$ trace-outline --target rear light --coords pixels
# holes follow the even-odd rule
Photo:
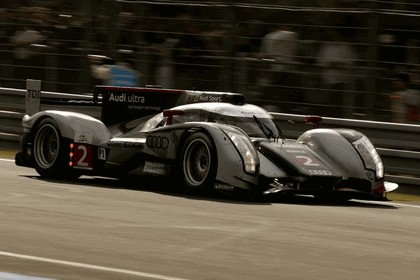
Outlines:
[[[73,167],[73,161],[74,153],[73,151],[74,147],[74,143],[70,143],[69,148],[69,161],[68,163],[69,167]]]

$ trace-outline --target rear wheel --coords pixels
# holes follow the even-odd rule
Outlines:
[[[213,144],[209,137],[203,133],[199,132],[191,135],[185,142],[181,155],[181,172],[183,181],[189,189],[198,190],[209,190],[214,184],[217,166],[217,159],[215,149]]]
[[[79,177],[69,168],[65,159],[69,149],[65,144],[59,128],[56,122],[50,118],[46,118],[39,123],[34,138],[32,148],[32,152],[34,160],[35,169],[41,176],[49,178],[62,178],[71,179]]]

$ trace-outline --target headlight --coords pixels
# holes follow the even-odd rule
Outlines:
[[[352,143],[356,149],[357,149],[363,160],[366,168],[368,169],[375,170],[377,179],[382,179],[384,176],[384,167],[381,159],[377,151],[373,145],[366,136],[363,136],[363,137],[356,141]]]
[[[244,135],[232,129],[233,130],[223,130],[228,136],[237,149],[243,161],[245,171],[248,173],[255,174],[257,170],[257,154],[253,145],[249,139]]]

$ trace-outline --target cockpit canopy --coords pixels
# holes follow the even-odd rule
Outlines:
[[[263,109],[257,106],[249,104],[241,105],[235,105],[227,103],[205,103],[201,104],[191,104],[183,105],[172,108],[173,110],[177,110],[185,112],[181,115],[174,114],[172,121],[173,124],[192,122],[209,122],[232,125],[241,128],[249,137],[262,138],[278,137],[279,133],[271,115]],[[144,132],[166,124],[167,119],[162,112],[146,122],[140,130]]]

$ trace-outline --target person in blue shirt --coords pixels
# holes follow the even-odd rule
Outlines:
[[[124,63],[118,63],[116,64],[111,66],[110,69],[110,76],[109,85],[115,86],[128,87],[135,87],[139,86],[139,79],[137,71],[134,70]]]
[[[136,87],[140,86],[140,73],[133,68],[132,64],[132,60],[133,52],[130,50],[118,50],[117,60],[114,64],[96,65],[92,65],[92,75],[97,79],[102,80],[104,85],[127,87]]]

